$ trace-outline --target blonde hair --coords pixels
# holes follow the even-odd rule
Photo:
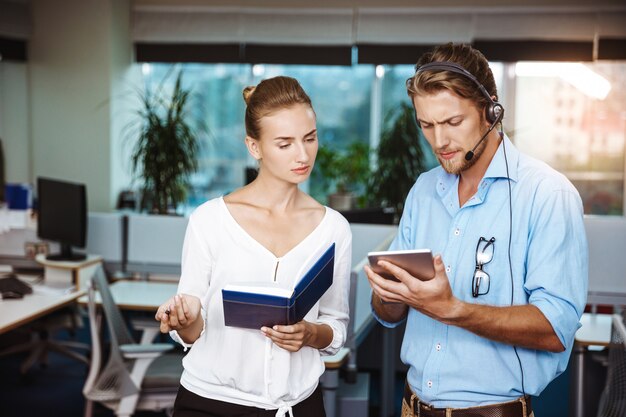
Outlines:
[[[422,65],[435,62],[452,62],[461,66],[470,73],[483,85],[490,96],[495,96],[494,101],[497,101],[497,90],[493,74],[485,57],[481,52],[469,45],[448,43],[436,47],[430,52],[423,54],[415,66],[416,73],[406,81],[407,93],[412,100],[417,95],[434,93],[445,89],[474,102],[477,108],[482,111],[491,103],[484,95],[472,80],[465,76],[454,72],[442,70],[430,70],[418,71]]]
[[[278,110],[288,108],[297,104],[303,104],[307,105],[312,109],[311,101],[309,97],[296,79],[284,76],[279,76],[261,81],[257,86],[249,86],[243,89],[243,97],[247,106],[245,114],[245,119],[246,135],[259,140],[261,133],[260,119]]]

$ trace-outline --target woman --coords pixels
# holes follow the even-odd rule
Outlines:
[[[349,274],[351,259],[351,236],[349,224],[339,213],[318,203],[297,187],[309,177],[314,164],[318,146],[315,114],[309,98],[294,78],[276,77],[262,81],[257,87],[247,87],[243,93],[247,106],[245,118],[247,150],[259,163],[258,176],[252,183],[226,196],[208,201],[194,211],[190,218],[183,247],[181,277],[177,295],[159,307],[155,317],[161,322],[161,332],[171,332],[172,337],[191,350],[183,360],[184,370],[174,412],[174,416],[274,416],[317,417],[325,415],[318,380],[325,368],[320,356],[336,353],[345,342],[348,311]],[[226,284],[241,281],[275,281],[285,287],[293,287],[303,263],[313,253],[329,246],[336,243],[333,284],[301,322],[290,326],[277,326],[255,330],[226,327],[224,323],[221,290]]]

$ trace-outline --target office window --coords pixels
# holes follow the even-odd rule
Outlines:
[[[182,70],[184,86],[192,89],[199,105],[193,109],[192,117],[205,122],[209,131],[208,135],[201,135],[202,145],[199,160],[199,171],[191,178],[192,186],[185,213],[208,199],[228,193],[244,185],[246,179],[245,172],[247,167],[254,167],[256,162],[248,154],[244,144],[245,132],[244,122],[245,106],[242,95],[243,88],[248,85],[255,85],[263,79],[279,75],[291,76],[298,79],[311,98],[316,113],[320,143],[339,148],[352,141],[368,142],[370,134],[370,101],[373,66],[363,65],[349,67],[337,66],[207,64],[178,64],[175,68],[169,64],[141,64],[146,88],[157,88],[169,71]],[[314,174],[304,188],[320,201],[324,201],[327,191],[321,178]],[[170,88],[176,77],[171,75],[167,80],[165,88]]]
[[[546,162],[567,176],[579,190],[588,214],[623,214],[626,131],[626,62],[601,61],[587,64],[524,62],[507,65],[496,63],[491,64],[501,100],[508,108],[504,127],[520,150]],[[244,121],[245,106],[241,94],[244,87],[277,75],[286,75],[296,77],[310,95],[317,114],[320,143],[339,149],[356,140],[376,146],[379,133],[385,126],[386,116],[402,102],[410,103],[405,91],[405,80],[414,73],[413,65],[374,65],[333,66],[221,64],[176,64],[184,73],[184,85],[192,88],[200,104],[193,109],[193,117],[206,122],[210,134],[201,136],[200,169],[192,178],[192,187],[185,213],[206,200],[229,192],[245,184],[247,168],[256,164],[248,155],[243,141],[245,136]],[[154,88],[173,67],[169,64],[138,64],[143,66],[146,85]],[[325,202],[328,183],[315,171],[304,189],[320,201]],[[438,163],[424,140],[428,168]],[[173,84],[175,76],[168,79]]]
[[[208,199],[230,192],[244,183],[247,160],[247,152],[243,142],[245,137],[244,120],[245,104],[242,97],[242,91],[251,78],[251,65],[225,64],[206,65],[196,64],[142,64],[142,71],[146,88],[154,90],[162,84],[165,90],[172,88],[179,70],[183,70],[183,87],[191,89],[193,96],[191,117],[197,122],[203,122],[208,131],[199,135],[201,145],[198,160],[198,170],[191,178],[191,189],[188,196],[187,206],[183,211],[188,212]]]
[[[604,61],[592,63],[540,63],[520,62],[515,65],[516,85],[514,140],[519,149],[544,161],[567,176],[577,188],[583,201],[586,214],[623,214],[626,129],[626,63]]]
[[[255,66],[256,81],[278,75],[286,75],[298,79],[310,97],[316,113],[319,143],[334,149],[341,150],[354,141],[368,143],[370,139],[370,114],[372,81],[374,76],[374,69],[371,65],[337,66],[272,65]],[[328,180],[323,178],[319,170],[314,169],[308,183],[302,188],[319,201],[325,204],[330,190]]]

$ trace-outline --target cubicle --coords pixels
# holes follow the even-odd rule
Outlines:
[[[97,254],[103,258],[107,271],[112,272],[125,271],[131,276],[136,275],[144,277],[168,275],[177,277],[180,273],[180,261],[184,236],[188,220],[186,217],[157,215],[111,213],[90,213],[88,219],[88,238],[86,250],[89,254]]]
[[[619,308],[626,305],[626,217],[620,216],[596,216],[588,215],[584,219],[589,249],[589,286],[587,303],[593,307],[600,305],[611,305]]]
[[[180,273],[180,266],[183,242],[188,221],[188,217],[178,216],[154,215],[128,215],[128,259],[127,270],[155,275],[172,275],[178,277]]]

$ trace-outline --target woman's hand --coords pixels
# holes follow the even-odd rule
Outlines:
[[[159,307],[155,315],[155,319],[160,322],[160,332],[165,333],[174,330],[178,331],[188,329],[200,317],[201,307],[200,300],[194,296],[186,294],[177,294]]]
[[[326,325],[319,325],[302,320],[301,322],[291,325],[277,325],[272,328],[262,326],[261,331],[277,345],[286,350],[292,352],[296,352],[305,346],[313,345],[313,341],[317,340],[319,326],[324,326],[329,327]]]

